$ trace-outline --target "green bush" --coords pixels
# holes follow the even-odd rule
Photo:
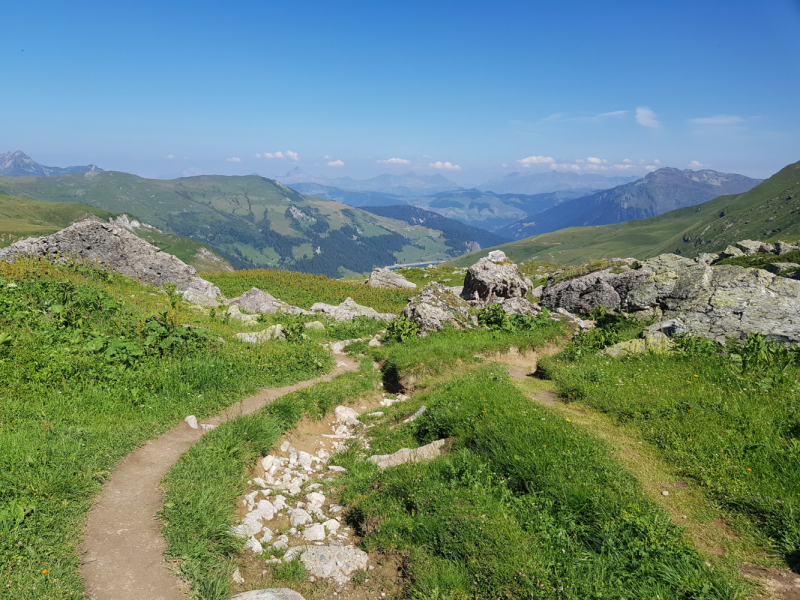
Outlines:
[[[419,332],[418,326],[404,315],[401,315],[389,323],[386,329],[385,339],[400,342],[402,342],[417,337]]]

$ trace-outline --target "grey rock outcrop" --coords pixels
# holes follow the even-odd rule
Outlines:
[[[542,303],[552,309],[563,307],[570,311],[586,314],[599,304],[610,310],[619,310],[629,313],[659,308],[665,320],[678,319],[685,325],[687,332],[723,342],[730,336],[740,340],[746,338],[748,333],[762,333],[766,338],[786,345],[800,342],[800,281],[775,276],[765,270],[726,265],[713,267],[701,264],[670,267],[667,261],[651,261],[640,269],[617,274],[606,270],[550,285],[544,291]]]
[[[538,315],[541,311],[539,306],[522,297],[503,298],[493,297],[481,305],[486,306],[496,304],[500,305],[507,314]]]
[[[245,343],[260,344],[272,340],[285,340],[285,336],[287,331],[281,324],[275,324],[260,332],[253,332],[237,333],[236,337]]]
[[[418,288],[416,284],[407,280],[407,279],[398,273],[386,268],[377,268],[372,271],[367,281],[367,285],[374,287],[393,288],[414,289]]]
[[[254,287],[238,297],[228,300],[225,303],[230,306],[234,306],[247,312],[253,314],[268,314],[277,313],[300,314],[310,314],[310,312],[277,299],[269,293]]]
[[[49,236],[25,239],[0,250],[0,259],[12,263],[17,256],[57,256],[61,259],[73,258],[92,262],[133,279],[156,286],[166,283],[174,283],[179,291],[185,293],[191,290],[190,297],[216,305],[216,299],[220,294],[220,289],[207,281],[196,276],[196,270],[175,257],[146,242],[123,228],[95,220],[88,219],[74,224]]]
[[[775,253],[779,255],[786,254],[794,251],[800,249],[797,245],[781,241],[777,241],[775,244]]]
[[[653,352],[656,353],[669,351],[674,345],[674,342],[664,333],[657,331],[656,332],[645,330],[641,338],[620,342],[605,349],[601,354],[614,357],[618,357],[625,354]]]
[[[442,448],[446,442],[444,438],[421,447],[413,449],[404,448],[399,450],[392,454],[384,455],[376,455],[370,456],[367,460],[373,463],[381,470],[410,462],[416,462],[429,461],[442,455]]]
[[[469,312],[470,306],[463,300],[455,295],[447,288],[436,282],[432,282],[424,287],[419,295],[410,298],[402,313],[407,318],[417,324],[421,331],[428,332],[441,330],[445,323],[452,323],[454,327],[459,328],[471,327],[472,323]]]
[[[469,268],[465,277],[463,290],[461,296],[466,300],[484,302],[494,297],[507,298],[517,297],[524,298],[533,287],[532,282],[520,272],[516,264],[508,262],[496,263],[487,257],[481,259]]]
[[[352,298],[349,297],[338,306],[321,303],[316,303],[312,305],[310,312],[326,314],[332,317],[338,321],[347,320],[351,320],[356,317],[362,316],[384,321],[390,321],[394,319],[396,315],[389,313],[379,313],[371,307],[362,306],[357,304]]]

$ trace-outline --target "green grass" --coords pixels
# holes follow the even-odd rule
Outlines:
[[[296,425],[302,417],[320,418],[333,408],[348,399],[374,390],[374,371],[365,365],[360,372],[342,375],[331,381],[283,396],[255,413],[229,421],[204,436],[170,471],[163,482],[167,495],[160,517],[166,522],[163,531],[168,543],[168,553],[179,561],[181,575],[190,582],[195,596],[204,600],[221,600],[230,596],[230,575],[236,567],[236,553],[244,543],[230,534],[237,499],[247,488],[246,474],[259,457],[268,453],[274,441],[287,429]],[[302,563],[294,561],[273,569],[272,580],[292,584]]]
[[[734,516],[733,526],[741,533],[759,538],[763,552],[780,556],[796,568],[800,560],[800,436],[799,367],[795,356],[775,348],[770,356],[769,346],[752,341],[750,352],[747,347],[724,347],[706,340],[686,338],[682,350],[668,354],[628,356],[623,358],[598,357],[593,353],[584,354],[580,360],[570,361],[564,356],[547,358],[540,363],[566,401],[579,401],[640,432],[643,439],[657,449],[665,461],[702,488],[711,502]]]
[[[583,227],[573,227],[524,239],[499,246],[513,261],[544,260],[560,264],[580,264],[595,259],[618,257],[644,259],[668,252],[673,252],[692,257],[704,252],[718,252],[728,245],[744,239],[794,241],[800,236],[800,162],[789,165],[746,193],[736,196],[723,196],[697,206],[679,209],[654,217],[610,225]],[[446,266],[468,266],[487,253],[483,250],[478,253],[470,253],[449,262]]]
[[[417,293],[413,290],[374,288],[361,282],[344,282],[329,278],[323,275],[312,275],[283,270],[258,269],[223,273],[204,274],[204,278],[218,286],[224,295],[229,298],[236,297],[254,287],[267,292],[279,299],[308,310],[315,301],[338,305],[348,297],[362,305],[371,307],[380,312],[399,313],[405,306],[409,297]]]
[[[77,265],[58,267],[42,261],[19,261],[12,265],[0,263],[0,512],[0,556],[5,594],[12,598],[83,598],[83,587],[78,573],[79,559],[76,550],[90,503],[115,463],[146,440],[162,434],[191,413],[202,419],[265,386],[286,384],[323,373],[332,366],[332,357],[315,343],[271,343],[251,347],[230,339],[232,334],[244,328],[236,323],[225,325],[193,310],[169,308],[168,297],[126,278]],[[153,313],[176,325],[172,334],[148,316]],[[165,335],[152,335],[153,327]]]
[[[487,365],[414,398],[414,406],[397,407],[406,412],[423,403],[429,409],[412,424],[372,430],[375,453],[449,437],[455,438],[449,455],[425,464],[405,465],[380,472],[359,458],[355,450],[336,458],[348,470],[343,479],[342,498],[348,507],[348,521],[362,537],[364,549],[403,554],[409,583],[405,597],[422,599],[433,598],[743,598],[741,585],[730,573],[706,565],[703,557],[690,547],[667,513],[646,497],[636,480],[609,457],[607,446],[545,408],[535,405],[520,393],[500,365]]]

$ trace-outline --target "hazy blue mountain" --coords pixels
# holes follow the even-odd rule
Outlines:
[[[694,171],[671,168],[663,168],[652,172],[639,180],[563,203],[538,214],[531,215],[497,232],[516,240],[569,227],[611,224],[656,216],[680,208],[701,204],[719,196],[744,193],[763,181],[741,175],[722,173],[709,170]]]
[[[393,206],[373,206],[367,207],[363,209],[376,215],[406,222],[411,225],[422,225],[429,228],[441,231],[446,241],[447,246],[460,253],[471,252],[484,248],[502,244],[511,239],[491,233],[481,228],[466,225],[456,220],[445,217],[437,213],[414,206],[401,205]]]
[[[387,193],[405,196],[423,194],[430,194],[448,190],[459,189],[459,185],[440,174],[431,175],[411,173],[400,175],[383,174],[369,179],[359,180],[348,177],[329,178],[324,176],[315,176],[304,173],[296,168],[277,180],[290,187],[303,183],[312,183],[354,191],[366,191]]]
[[[607,189],[636,180],[639,177],[621,176],[605,176],[597,174],[581,174],[570,172],[549,171],[540,173],[516,172],[500,177],[491,179],[478,186],[478,190],[491,191],[499,194],[508,193],[514,193],[531,195],[573,189],[589,189],[598,190]]]
[[[32,159],[22,151],[17,151],[0,154],[0,176],[27,176],[46,177],[84,173],[94,171],[101,171],[103,170],[94,165],[63,167],[50,167],[42,165]]]
[[[399,195],[380,192],[348,190],[321,184],[310,182],[298,183],[286,184],[292,189],[303,194],[320,196],[359,208],[373,206],[388,206],[406,204],[406,198]]]

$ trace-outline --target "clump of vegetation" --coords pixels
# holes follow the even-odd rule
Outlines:
[[[509,332],[530,330],[549,325],[550,321],[550,314],[547,308],[542,308],[541,312],[536,315],[514,314],[509,315],[500,304],[492,304],[483,308],[478,311],[478,321],[481,326],[496,331],[504,331]]]
[[[384,434],[420,445],[440,438],[455,438],[449,454],[428,463],[409,464],[379,472],[373,466],[358,459],[356,450],[336,458],[347,470],[342,500],[350,507],[347,522],[357,530],[366,549],[404,553],[410,582],[406,592],[410,597],[487,598],[583,598],[616,597],[639,598],[741,598],[739,587],[722,572],[710,567],[686,541],[667,513],[643,494],[637,482],[610,458],[605,444],[576,428],[561,416],[529,402],[497,365],[486,365],[465,376],[453,379],[414,401],[427,405],[427,411],[413,424],[373,432],[377,452],[391,451]]]
[[[564,357],[571,360],[576,360],[586,356],[591,356],[611,345],[638,337],[648,323],[620,313],[607,311],[604,307],[598,306],[590,313],[590,318],[595,321],[595,327],[580,331],[563,352]]]
[[[418,326],[404,315],[402,315],[390,322],[386,329],[385,339],[400,342],[404,342],[409,339],[417,337],[419,332]]]
[[[628,263],[624,261],[617,261],[602,259],[575,266],[565,267],[558,273],[554,277],[554,282],[557,283],[592,273],[598,271],[610,268],[612,273],[620,273],[624,271],[623,267],[629,267]]]
[[[264,386],[285,384],[320,374],[332,366],[331,355],[317,345],[276,343],[248,346],[232,341],[223,344],[218,338],[230,338],[240,325],[225,326],[197,311],[187,310],[170,294],[159,294],[155,289],[81,263],[56,264],[44,259],[28,259],[9,264],[0,260],[0,563],[4,565],[4,585],[13,598],[83,598],[76,547],[90,503],[115,463],[147,439],[168,430],[192,413],[203,419]]]

